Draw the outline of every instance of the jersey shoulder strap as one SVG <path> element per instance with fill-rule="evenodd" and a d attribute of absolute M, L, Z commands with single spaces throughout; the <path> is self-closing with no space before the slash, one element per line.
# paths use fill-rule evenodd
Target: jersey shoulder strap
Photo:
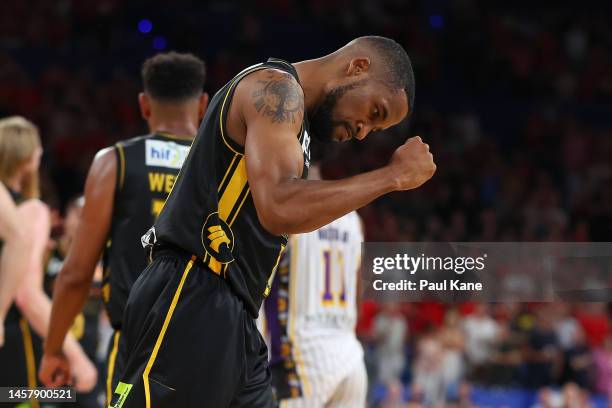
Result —
<path fill-rule="evenodd" d="M 126 172 L 126 168 L 128 157 L 127 150 L 130 150 L 133 146 L 141 144 L 144 140 L 151 136 L 149 135 L 144 135 L 128 139 L 119 141 L 115 143 L 114 148 L 116 156 L 117 163 L 116 182 L 116 191 L 119 192 L 123 191 L 125 183 Z"/>

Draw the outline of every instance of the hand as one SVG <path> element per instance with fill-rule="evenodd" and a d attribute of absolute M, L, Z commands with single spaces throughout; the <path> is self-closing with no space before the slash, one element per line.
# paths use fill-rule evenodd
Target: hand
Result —
<path fill-rule="evenodd" d="M 387 168 L 391 171 L 391 175 L 394 179 L 396 186 L 396 190 L 407 190 L 416 188 L 422 185 L 432 177 L 436 170 L 436 166 L 433 160 L 433 156 L 429 151 L 429 146 L 420 139 L 419 135 L 408 139 L 403 145 L 396 149 Z"/>
<path fill-rule="evenodd" d="M 4 344 L 4 328 L 3 319 L 0 319 L 0 349 Z"/>
<path fill-rule="evenodd" d="M 55 355 L 44 353 L 39 370 L 39 379 L 46 387 L 57 388 L 66 385 L 70 385 L 71 381 L 71 377 L 70 366 L 66 357 L 63 353 Z"/>
<path fill-rule="evenodd" d="M 86 393 L 92 390 L 95 386 L 97 382 L 97 369 L 89 359 L 83 354 L 83 358 L 79 358 L 73 365 L 72 363 L 72 368 L 74 379 L 74 384 L 76 391 L 82 393 Z"/>

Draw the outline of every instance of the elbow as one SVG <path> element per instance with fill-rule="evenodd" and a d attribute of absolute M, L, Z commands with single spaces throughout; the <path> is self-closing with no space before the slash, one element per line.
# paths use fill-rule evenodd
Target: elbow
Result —
<path fill-rule="evenodd" d="M 18 291 L 15 296 L 15 304 L 24 316 L 29 316 L 32 308 L 35 308 L 35 302 L 37 294 L 35 288 L 28 287 Z"/>
<path fill-rule="evenodd" d="M 285 234 L 289 234 L 293 233 L 292 217 L 281 206 L 271 205 L 267 205 L 265 211 L 257 211 L 259 221 L 263 228 L 273 235 L 279 236 Z"/>
<path fill-rule="evenodd" d="M 56 281 L 54 291 L 62 291 L 64 290 L 69 293 L 72 293 L 85 290 L 89 290 L 91 283 L 91 279 L 89 276 L 85 276 L 85 274 L 77 273 L 80 268 L 72 268 L 65 265 L 60 272 Z"/>
<path fill-rule="evenodd" d="M 264 216 L 266 217 L 258 216 L 260 223 L 265 230 L 274 235 L 278 236 L 289 233 L 289 229 L 287 223 L 277 217 L 273 216 Z"/>

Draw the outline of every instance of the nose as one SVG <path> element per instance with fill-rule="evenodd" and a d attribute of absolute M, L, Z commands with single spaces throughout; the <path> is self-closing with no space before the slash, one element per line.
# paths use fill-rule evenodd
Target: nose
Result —
<path fill-rule="evenodd" d="M 366 137 L 370 130 L 371 129 L 362 122 L 357 122 L 356 127 L 356 133 L 355 137 L 359 140 L 363 140 Z"/>

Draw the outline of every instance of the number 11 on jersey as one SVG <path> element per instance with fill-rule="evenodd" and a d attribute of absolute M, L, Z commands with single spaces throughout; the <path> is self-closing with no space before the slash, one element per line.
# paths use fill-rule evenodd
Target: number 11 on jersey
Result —
<path fill-rule="evenodd" d="M 324 306 L 343 306 L 346 304 L 345 281 L 345 271 L 343 253 L 339 250 L 327 249 L 323 251 L 323 263 L 324 279 L 323 283 L 324 289 L 322 295 L 322 302 Z"/>

